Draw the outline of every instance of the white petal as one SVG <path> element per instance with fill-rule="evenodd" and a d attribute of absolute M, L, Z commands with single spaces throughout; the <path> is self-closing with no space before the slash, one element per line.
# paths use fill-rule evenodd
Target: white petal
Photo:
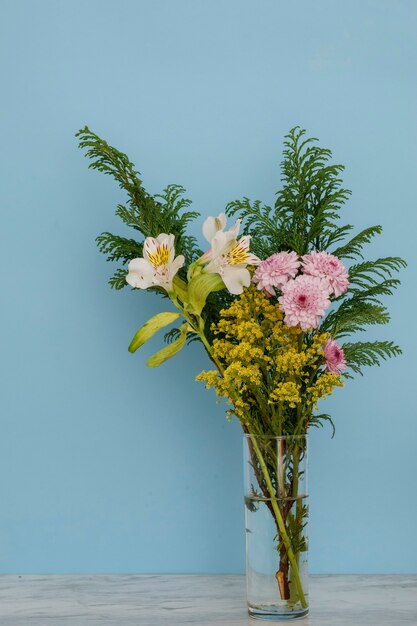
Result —
<path fill-rule="evenodd" d="M 211 241 L 211 254 L 212 258 L 216 258 L 222 254 L 227 246 L 230 239 L 229 238 L 228 234 L 222 231 L 218 231 Z"/>
<path fill-rule="evenodd" d="M 146 271 L 146 268 L 149 268 L 153 274 L 153 270 L 151 264 L 144 259 L 142 258 L 134 258 L 129 262 L 128 267 L 129 273 L 132 272 L 139 272 Z"/>
<path fill-rule="evenodd" d="M 178 255 L 171 264 L 170 267 L 170 276 L 173 278 L 181 267 L 183 266 L 185 261 L 185 257 L 182 255 Z"/>
<path fill-rule="evenodd" d="M 239 240 L 240 247 L 246 251 L 250 250 L 249 249 L 251 237 L 250 235 L 245 235 L 247 236 L 242 236 Z"/>
<path fill-rule="evenodd" d="M 250 265 L 257 265 L 261 263 L 261 259 L 255 255 L 251 253 L 249 253 L 247 259 L 247 264 Z"/>
<path fill-rule="evenodd" d="M 137 288 L 146 289 L 154 284 L 154 278 L 155 274 L 152 266 L 145 258 L 137 258 L 130 261 L 129 266 L 128 265 L 129 271 L 126 280 L 132 287 Z"/>
<path fill-rule="evenodd" d="M 149 259 L 149 257 L 156 254 L 163 244 L 169 251 L 168 261 L 172 260 L 175 254 L 174 247 L 175 236 L 171 234 L 160 233 L 157 238 L 149 237 L 146 238 L 144 244 L 144 258 Z"/>
<path fill-rule="evenodd" d="M 216 217 L 210 216 L 204 221 L 203 226 L 203 234 L 207 241 L 211 242 L 216 233 L 225 229 L 227 219 L 225 213 L 221 213 Z"/>
<path fill-rule="evenodd" d="M 238 235 L 240 228 L 242 220 L 240 219 L 238 219 L 235 224 L 228 232 L 229 233 L 230 233 L 232 239 L 236 239 Z"/>
<path fill-rule="evenodd" d="M 249 252 L 251 237 L 250 235 L 245 235 L 240 238 L 238 242 L 239 243 L 239 247 L 242 249 L 247 253 L 247 257 L 246 264 L 253 265 L 257 265 L 261 262 L 259 258 L 255 255 Z"/>
<path fill-rule="evenodd" d="M 157 243 L 158 243 L 158 247 L 164 244 L 167 246 L 168 250 L 172 249 L 174 245 L 175 236 L 171 234 L 160 233 L 156 239 Z"/>
<path fill-rule="evenodd" d="M 150 255 L 151 255 L 155 254 L 158 248 L 158 242 L 155 238 L 151 237 L 147 237 L 144 242 L 143 250 L 144 252 L 144 256 L 146 259 Z"/>
<path fill-rule="evenodd" d="M 169 263 L 170 263 L 174 260 L 175 254 L 175 250 L 174 246 L 175 236 L 171 234 L 170 234 L 164 242 L 167 247 L 168 247 L 169 253 Z"/>
<path fill-rule="evenodd" d="M 211 273 L 219 273 L 220 266 L 221 264 L 218 258 L 213 258 L 204 269 L 206 272 Z"/>
<path fill-rule="evenodd" d="M 168 272 L 163 281 L 159 279 L 157 274 L 156 279 L 161 286 L 169 292 L 173 290 L 173 279 L 177 273 L 180 268 L 184 265 L 185 259 L 184 255 L 179 255 L 170 263 L 168 268 Z"/>
<path fill-rule="evenodd" d="M 236 266 L 229 266 L 223 269 L 222 276 L 223 280 L 229 292 L 235 295 L 240 295 L 243 291 L 243 287 L 247 287 L 250 285 L 251 277 L 249 271 L 245 268 L 240 267 Z"/>

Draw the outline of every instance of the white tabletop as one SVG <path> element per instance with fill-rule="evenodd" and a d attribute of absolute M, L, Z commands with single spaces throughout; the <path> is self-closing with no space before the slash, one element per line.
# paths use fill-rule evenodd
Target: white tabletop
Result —
<path fill-rule="evenodd" d="M 113 575 L 104 576 L 54 575 L 44 576 L 38 575 L 4 576 L 0 577 L 0 625 L 5 626 L 86 626 L 94 625 L 113 626 L 185 626 L 189 625 L 210 626 L 245 626 L 263 623 L 249 618 L 246 611 L 244 576 L 232 575 Z M 331 575 L 310 577 L 310 616 L 298 622 L 304 626 L 398 626 L 405 624 L 417 626 L 417 576 L 347 576 Z"/>

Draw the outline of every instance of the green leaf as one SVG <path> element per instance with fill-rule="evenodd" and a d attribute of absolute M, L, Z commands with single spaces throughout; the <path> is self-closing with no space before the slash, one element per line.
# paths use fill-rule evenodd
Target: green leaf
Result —
<path fill-rule="evenodd" d="M 188 289 L 189 304 L 191 309 L 196 315 L 200 315 L 204 307 L 209 294 L 215 291 L 219 291 L 225 288 L 224 282 L 223 281 L 219 274 L 207 273 L 203 272 L 195 277 L 189 282 Z"/>
<path fill-rule="evenodd" d="M 179 298 L 182 302 L 184 304 L 188 302 L 188 291 L 186 282 L 179 277 L 177 273 L 173 279 L 173 283 L 174 291 Z"/>
<path fill-rule="evenodd" d="M 187 333 L 188 329 L 188 324 L 183 324 L 180 335 L 178 339 L 172 343 L 168 345 L 147 360 L 147 366 L 151 368 L 156 368 L 179 352 L 182 349 L 186 342 Z"/>
<path fill-rule="evenodd" d="M 130 344 L 128 350 L 133 353 L 154 335 L 157 331 L 173 322 L 180 317 L 180 313 L 174 312 L 162 312 L 152 317 L 137 331 Z"/>

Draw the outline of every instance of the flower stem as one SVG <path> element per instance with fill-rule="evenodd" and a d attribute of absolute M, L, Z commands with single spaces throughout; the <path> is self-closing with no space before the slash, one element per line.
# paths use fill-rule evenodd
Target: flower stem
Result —
<path fill-rule="evenodd" d="M 258 445 L 255 437 L 251 438 L 252 444 L 258 458 L 265 480 L 271 499 L 271 503 L 278 525 L 281 537 L 286 549 L 292 572 L 302 608 L 307 608 L 307 603 L 302 586 L 297 564 L 297 561 L 292 548 L 290 540 L 287 533 L 285 525 L 276 497 L 269 473 L 264 459 Z"/>
<path fill-rule="evenodd" d="M 205 335 L 204 328 L 204 321 L 201 316 L 197 316 L 197 320 L 195 321 L 180 303 L 176 297 L 175 293 L 169 293 L 170 298 L 174 304 L 181 312 L 183 316 L 188 323 L 190 328 L 198 335 L 204 346 L 210 358 L 212 358 L 212 354 L 213 350 L 207 339 Z"/>

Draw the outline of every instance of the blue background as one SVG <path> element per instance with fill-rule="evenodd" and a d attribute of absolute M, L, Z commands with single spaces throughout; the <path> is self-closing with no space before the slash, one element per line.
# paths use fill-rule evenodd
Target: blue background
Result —
<path fill-rule="evenodd" d="M 328 429 L 312 433 L 310 470 L 311 514 L 311 568 L 313 572 L 417 572 L 416 495 L 416 271 L 416 47 L 417 5 L 412 1 L 245 1 L 45 1 L 2 0 L 0 28 L 1 94 L 2 302 L 1 313 L 0 571 L 11 572 L 243 572 L 244 564 L 241 433 L 238 423 L 228 424 L 213 395 L 192 379 L 208 362 L 196 344 L 156 371 L 146 369 L 145 359 L 162 345 L 159 337 L 133 357 L 126 348 L 135 330 L 163 305 L 155 296 L 135 291 L 112 292 L 105 283 L 113 270 L 95 248 L 94 237 L 103 230 L 125 232 L 112 212 L 124 196 L 111 179 L 87 170 L 87 162 L 76 146 L 74 131 L 86 124 L 129 155 L 141 171 L 148 191 L 157 192 L 170 182 L 183 184 L 203 216 L 220 212 L 229 200 L 246 195 L 271 203 L 278 186 L 283 134 L 298 123 L 333 150 L 335 160 L 347 164 L 345 182 L 354 192 L 344 217 L 359 228 L 381 222 L 385 233 L 369 248 L 369 255 L 404 255 L 409 263 L 400 291 L 389 302 L 393 320 L 389 327 L 370 331 L 368 337 L 390 337 L 404 346 L 404 355 L 350 383 L 326 403 L 338 427 L 334 441 Z"/>

